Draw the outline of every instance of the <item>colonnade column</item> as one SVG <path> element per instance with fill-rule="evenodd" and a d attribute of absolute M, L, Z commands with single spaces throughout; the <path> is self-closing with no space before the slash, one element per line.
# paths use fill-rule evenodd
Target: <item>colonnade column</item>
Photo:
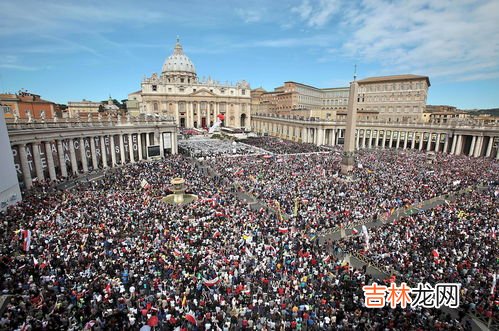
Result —
<path fill-rule="evenodd" d="M 368 149 L 371 149 L 372 147 L 373 131 L 371 128 L 369 131 L 368 145 Z"/>
<path fill-rule="evenodd" d="M 457 140 L 457 135 L 453 135 L 452 141 L 450 154 L 455 154 L 456 150 Z"/>
<path fill-rule="evenodd" d="M 50 180 L 53 181 L 57 178 L 55 170 L 55 166 L 53 158 L 52 150 L 52 146 L 51 142 L 47 141 L 45 143 L 45 149 L 47 157 L 47 163 L 49 174 Z"/>
<path fill-rule="evenodd" d="M 115 148 L 115 144 L 114 135 L 110 135 L 109 137 L 110 141 L 111 155 L 111 167 L 115 167 L 117 164 L 116 160 L 116 156 L 115 152 L 116 152 Z"/>
<path fill-rule="evenodd" d="M 130 159 L 130 163 L 135 163 L 134 157 L 133 144 L 132 138 L 132 134 L 130 133 L 131 134 L 127 134 L 128 138 L 129 153 Z"/>
<path fill-rule="evenodd" d="M 396 149 L 399 149 L 400 144 L 401 132 L 402 131 L 398 131 L 397 134 Z"/>
<path fill-rule="evenodd" d="M 107 158 L 105 142 L 105 138 L 104 136 L 100 136 L 101 153 L 102 155 L 103 168 L 107 168 L 108 166 L 107 162 Z"/>
<path fill-rule="evenodd" d="M 377 130 L 376 130 L 375 145 L 377 149 L 379 146 L 379 141 L 380 131 L 379 129 Z"/>
<path fill-rule="evenodd" d="M 411 149 L 414 149 L 415 148 L 416 138 L 416 132 L 411 132 L 412 134 L 411 145 Z"/>
<path fill-rule="evenodd" d="M 76 159 L 76 154 L 74 146 L 74 140 L 75 139 L 71 138 L 69 140 L 70 158 L 72 170 L 72 174 L 78 174 L 78 167 Z"/>
<path fill-rule="evenodd" d="M 476 140 L 474 152 L 474 157 L 480 157 L 481 155 L 482 146 L 483 142 L 483 136 L 478 136 Z"/>
<path fill-rule="evenodd" d="M 62 177 L 65 178 L 67 177 L 67 169 L 65 160 L 64 156 L 64 152 L 62 140 L 57 140 L 57 145 L 59 161 L 59 165 Z"/>
<path fill-rule="evenodd" d="M 44 174 L 41 162 L 40 149 L 40 143 L 38 142 L 33 142 L 32 145 L 33 154 L 33 158 L 37 180 L 39 181 L 43 181 L 44 179 Z"/>
<path fill-rule="evenodd" d="M 476 136 L 472 136 L 472 140 L 468 156 L 473 156 L 474 151 L 476 142 Z"/>
<path fill-rule="evenodd" d="M 143 154 L 142 145 L 142 140 L 141 135 L 143 134 L 139 132 L 137 135 L 138 145 L 138 155 L 139 153 L 138 161 L 143 160 L 143 156 L 142 152 Z"/>
<path fill-rule="evenodd" d="M 355 147 L 357 150 L 360 149 L 360 129 L 357 129 L 357 135 L 356 140 Z"/>
<path fill-rule="evenodd" d="M 439 152 L 440 146 L 440 135 L 442 134 L 438 133 L 437 134 L 436 141 L 435 152 Z"/>
<path fill-rule="evenodd" d="M 460 155 L 462 151 L 462 135 L 458 135 L 458 139 L 457 139 L 455 155 Z"/>
<path fill-rule="evenodd" d="M 426 151 L 430 151 L 431 149 L 432 140 L 433 136 L 433 133 L 430 132 L 428 138 L 427 146 L 426 147 Z"/>
<path fill-rule="evenodd" d="M 422 132 L 420 136 L 419 150 L 421 151 L 423 148 L 424 140 L 425 132 Z"/>
<path fill-rule="evenodd" d="M 82 137 L 81 136 L 79 140 L 80 144 L 80 151 L 81 159 L 82 163 L 83 173 L 87 173 L 88 171 L 88 166 L 86 154 L 84 142 L 84 138 Z"/>
<path fill-rule="evenodd" d="M 361 146 L 364 150 L 366 147 L 366 139 L 367 133 L 365 129 L 363 131 L 362 144 Z"/>
<path fill-rule="evenodd" d="M 448 149 L 449 137 L 448 133 L 445 133 L 445 140 L 443 150 L 442 152 L 445 153 L 447 153 Z"/>
<path fill-rule="evenodd" d="M 408 137 L 409 133 L 410 132 L 406 131 L 403 133 L 405 134 L 404 139 L 403 149 L 407 149 L 408 141 Z"/>
<path fill-rule="evenodd" d="M 121 164 L 125 164 L 126 162 L 125 152 L 124 147 L 124 138 L 123 134 L 119 134 L 120 152 Z"/>
<path fill-rule="evenodd" d="M 487 149 L 486 153 L 486 157 L 490 157 L 491 155 L 494 139 L 494 137 L 489 137 L 489 140 Z"/>
<path fill-rule="evenodd" d="M 32 179 L 30 169 L 28 162 L 26 150 L 26 144 L 20 144 L 18 148 L 19 148 L 19 152 L 21 167 L 23 175 L 23 179 L 26 189 L 30 189 L 32 186 Z"/>
<path fill-rule="evenodd" d="M 90 147 L 91 151 L 92 165 L 94 170 L 98 168 L 98 162 L 96 153 L 96 149 L 94 137 L 90 137 Z"/>

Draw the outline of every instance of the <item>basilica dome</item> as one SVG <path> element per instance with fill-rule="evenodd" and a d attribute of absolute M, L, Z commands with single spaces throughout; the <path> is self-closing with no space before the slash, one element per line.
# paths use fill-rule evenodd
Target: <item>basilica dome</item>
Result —
<path fill-rule="evenodd" d="M 181 45 L 178 38 L 174 49 L 173 54 L 168 57 L 165 61 L 162 68 L 162 73 L 165 75 L 186 76 L 195 77 L 196 75 L 195 67 L 191 61 L 184 53 Z"/>

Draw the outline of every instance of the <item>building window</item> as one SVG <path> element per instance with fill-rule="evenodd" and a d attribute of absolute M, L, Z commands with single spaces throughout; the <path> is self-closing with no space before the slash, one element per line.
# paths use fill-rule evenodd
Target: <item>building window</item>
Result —
<path fill-rule="evenodd" d="M 179 92 L 184 92 L 184 88 L 182 87 L 180 87 L 179 90 Z"/>
<path fill-rule="evenodd" d="M 245 89 L 242 89 L 242 95 L 245 95 L 246 94 L 245 91 L 246 93 Z"/>
<path fill-rule="evenodd" d="M 184 78 L 182 78 L 180 79 L 181 83 L 184 83 Z"/>
<path fill-rule="evenodd" d="M 168 92 L 172 92 L 172 88 L 168 88 Z"/>
<path fill-rule="evenodd" d="M 152 85 L 152 89 L 153 91 L 157 91 L 157 85 Z"/>
<path fill-rule="evenodd" d="M 157 113 L 158 109 L 158 104 L 156 101 L 153 105 L 154 112 L 155 110 Z"/>
<path fill-rule="evenodd" d="M 194 87 L 193 92 L 196 92 L 196 89 Z"/>

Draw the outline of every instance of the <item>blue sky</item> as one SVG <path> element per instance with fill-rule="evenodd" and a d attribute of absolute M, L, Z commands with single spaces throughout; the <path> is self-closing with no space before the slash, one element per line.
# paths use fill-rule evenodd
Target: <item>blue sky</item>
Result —
<path fill-rule="evenodd" d="M 120 100 L 139 88 L 142 78 L 160 70 L 165 58 L 171 54 L 178 34 L 186 53 L 196 66 L 198 77 L 208 76 L 219 81 L 247 80 L 253 88 L 261 86 L 270 91 L 288 79 L 319 87 L 345 87 L 351 79 L 355 63 L 359 78 L 383 75 L 410 73 L 430 76 L 431 83 L 428 104 L 452 104 L 464 109 L 499 107 L 499 0 L 401 0 L 322 0 L 268 1 L 258 0 L 151 1 L 101 0 L 97 1 L 29 0 L 3 0 L 0 7 L 0 92 L 15 92 L 22 88 L 41 95 L 46 99 L 61 103 L 83 99 L 99 101 L 112 97 Z"/>

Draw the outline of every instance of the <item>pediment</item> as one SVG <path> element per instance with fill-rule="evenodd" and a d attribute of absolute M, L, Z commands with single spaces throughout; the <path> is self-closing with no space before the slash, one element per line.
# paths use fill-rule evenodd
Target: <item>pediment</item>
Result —
<path fill-rule="evenodd" d="M 217 96 L 212 92 L 204 88 L 201 89 L 196 91 L 190 94 L 190 96 Z"/>

